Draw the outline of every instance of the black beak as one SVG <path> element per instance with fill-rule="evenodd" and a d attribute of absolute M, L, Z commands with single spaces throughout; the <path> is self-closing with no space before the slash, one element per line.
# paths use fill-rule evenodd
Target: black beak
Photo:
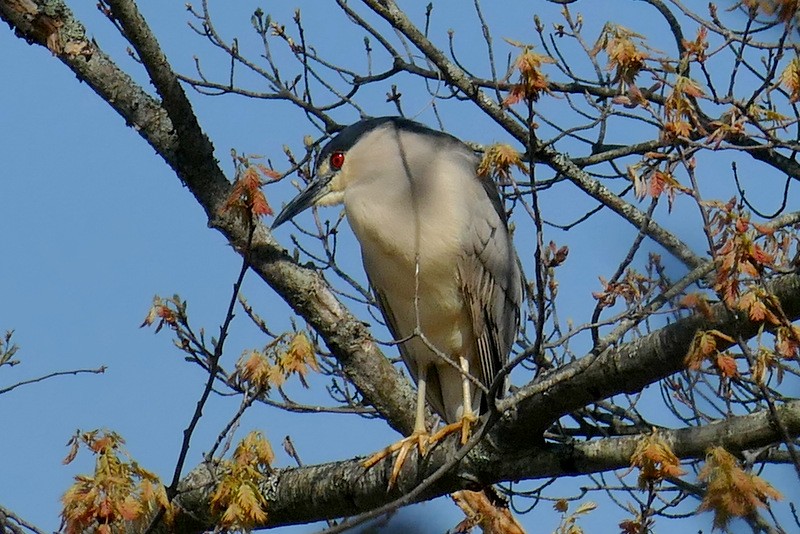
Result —
<path fill-rule="evenodd" d="M 329 192 L 329 180 L 316 178 L 307 188 L 288 203 L 278 215 L 273 222 L 271 228 L 274 229 L 303 211 L 311 207 L 321 198 Z"/>

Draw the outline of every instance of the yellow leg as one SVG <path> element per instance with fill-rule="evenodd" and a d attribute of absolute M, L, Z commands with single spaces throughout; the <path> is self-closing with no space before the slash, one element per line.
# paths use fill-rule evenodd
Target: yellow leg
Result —
<path fill-rule="evenodd" d="M 388 487 L 393 487 L 409 453 L 416 447 L 420 456 L 424 455 L 430 445 L 437 443 L 450 434 L 460 432 L 462 445 L 468 441 L 471 432 L 472 426 L 479 419 L 472 409 L 471 386 L 470 381 L 467 377 L 469 373 L 469 364 L 466 358 L 460 356 L 459 361 L 463 373 L 462 382 L 462 415 L 459 421 L 446 425 L 431 436 L 425 426 L 425 417 L 427 368 L 420 368 L 417 377 L 418 389 L 414 431 L 410 435 L 374 454 L 362 464 L 365 468 L 369 468 L 396 452 L 398 453 L 393 465 Z"/>
<path fill-rule="evenodd" d="M 430 439 L 430 443 L 436 443 L 445 437 L 457 431 L 461 431 L 461 444 L 464 445 L 468 441 L 472 425 L 479 419 L 472 409 L 471 388 L 470 380 L 466 377 L 469 375 L 469 363 L 465 357 L 459 357 L 459 362 L 463 372 L 462 379 L 462 415 L 461 420 L 447 425 L 435 433 Z"/>
<path fill-rule="evenodd" d="M 394 484 L 406 459 L 409 452 L 416 447 L 420 456 L 424 455 L 430 442 L 430 437 L 425 425 L 425 407 L 427 368 L 420 368 L 418 376 L 417 404 L 416 408 L 414 432 L 410 435 L 376 453 L 365 461 L 362 465 L 368 469 L 395 452 L 398 454 L 393 465 L 388 487 L 391 488 Z"/>
<path fill-rule="evenodd" d="M 460 355 L 459 360 L 463 372 L 462 377 L 462 396 L 463 402 L 462 419 L 461 423 L 462 425 L 461 444 L 464 445 L 468 440 L 472 424 L 477 421 L 477 417 L 472 410 L 471 385 L 468 377 L 470 372 L 469 363 L 466 358 Z"/>

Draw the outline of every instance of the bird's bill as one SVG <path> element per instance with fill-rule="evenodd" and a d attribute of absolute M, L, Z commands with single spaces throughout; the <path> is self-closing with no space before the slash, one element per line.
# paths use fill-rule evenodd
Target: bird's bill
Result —
<path fill-rule="evenodd" d="M 289 202 L 278 215 L 273 222 L 272 229 L 276 228 L 296 215 L 315 205 L 318 201 L 330 192 L 329 180 L 321 180 L 317 179 L 311 183 L 308 187 Z"/>

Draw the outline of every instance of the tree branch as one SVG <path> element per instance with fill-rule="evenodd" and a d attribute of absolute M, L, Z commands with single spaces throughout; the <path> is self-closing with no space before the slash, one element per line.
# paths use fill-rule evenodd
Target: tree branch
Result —
<path fill-rule="evenodd" d="M 384 462 L 383 468 L 364 470 L 359 459 L 306 467 L 275 470 L 263 485 L 263 490 L 269 501 L 268 520 L 260 527 L 272 527 L 354 515 L 392 501 L 425 480 L 454 453 L 457 439 L 452 439 L 428 453 L 423 462 L 418 462 L 415 455 L 407 460 L 397 486 L 386 492 L 392 462 Z M 485 441 L 473 450 L 456 470 L 434 483 L 428 491 L 418 496 L 418 502 L 468 487 L 474 487 L 474 480 L 486 484 L 512 480 L 536 479 L 593 473 L 629 467 L 631 458 L 640 436 L 626 436 L 566 444 L 546 444 L 540 447 L 519 448 L 511 451 L 492 448 Z M 677 456 L 685 460 L 702 458 L 709 447 L 720 444 L 733 453 L 773 444 L 780 439 L 768 412 L 764 410 L 756 413 L 734 417 L 703 426 L 659 431 L 661 436 L 671 447 Z M 202 465 L 195 469 L 184 482 L 184 488 L 196 488 L 181 495 L 179 503 L 193 512 L 209 510 L 208 501 L 216 475 L 208 466 Z M 792 401 L 778 408 L 777 417 L 794 436 L 800 434 L 800 401 Z M 206 514 L 192 518 L 182 514 L 175 532 L 195 532 L 213 527 L 213 519 Z"/>
<path fill-rule="evenodd" d="M 560 417 L 592 402 L 622 393 L 634 393 L 659 380 L 685 369 L 684 359 L 696 332 L 700 330 L 716 329 L 732 337 L 739 335 L 748 339 L 757 333 L 763 324 L 751 321 L 743 314 L 739 316 L 731 314 L 722 303 L 712 306 L 709 320 L 701 314 L 695 314 L 675 322 L 648 335 L 616 347 L 611 347 L 598 355 L 590 354 L 570 364 L 542 376 L 499 404 L 499 409 L 515 409 L 516 413 L 506 418 L 501 434 L 507 433 L 512 442 L 528 440 L 531 434 L 541 433 Z M 795 322 L 800 316 L 800 274 L 782 275 L 766 285 L 766 289 L 778 299 L 788 319 Z M 720 343 L 719 350 L 728 348 Z"/>
<path fill-rule="evenodd" d="M 0 395 L 7 393 L 19 387 L 28 385 L 48 380 L 55 377 L 62 376 L 84 374 L 101 374 L 105 373 L 106 367 L 102 366 L 95 369 L 80 369 L 64 371 L 58 371 L 34 378 L 21 381 L 6 387 L 0 389 Z"/>

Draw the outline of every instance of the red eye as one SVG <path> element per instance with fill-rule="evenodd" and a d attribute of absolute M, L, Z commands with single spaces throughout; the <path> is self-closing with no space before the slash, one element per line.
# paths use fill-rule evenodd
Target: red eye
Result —
<path fill-rule="evenodd" d="M 332 153 L 329 160 L 331 169 L 338 170 L 343 166 L 345 160 L 345 156 L 344 152 L 338 151 Z"/>

